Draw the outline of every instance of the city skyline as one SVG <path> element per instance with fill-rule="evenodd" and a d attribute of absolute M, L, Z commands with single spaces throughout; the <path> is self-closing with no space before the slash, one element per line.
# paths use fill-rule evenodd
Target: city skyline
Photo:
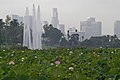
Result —
<path fill-rule="evenodd" d="M 115 21 L 120 19 L 120 11 L 118 9 L 120 6 L 119 4 L 120 2 L 119 0 L 114 1 L 110 0 L 70 0 L 72 1 L 64 0 L 50 0 L 52 1 L 46 0 L 41 0 L 37 1 L 33 0 L 26 1 L 20 0 L 13 0 L 8 2 L 7 0 L 1 0 L 0 3 L 0 18 L 6 18 L 4 17 L 8 14 L 17 14 L 23 16 L 24 16 L 25 11 L 25 7 L 27 6 L 31 8 L 33 7 L 30 7 L 33 3 L 37 5 L 39 4 L 41 8 L 41 17 L 42 21 L 47 21 L 51 22 L 52 18 L 52 9 L 54 8 L 58 8 L 58 12 L 59 20 L 60 24 L 65 24 L 65 26 L 67 29 L 71 27 L 76 27 L 79 31 L 80 25 L 80 21 L 82 21 L 86 20 L 87 17 L 95 17 L 97 21 L 101 21 L 102 23 L 102 35 L 111 34 L 113 35 L 114 31 L 114 23 Z M 24 9 L 24 13 L 23 11 Z"/>

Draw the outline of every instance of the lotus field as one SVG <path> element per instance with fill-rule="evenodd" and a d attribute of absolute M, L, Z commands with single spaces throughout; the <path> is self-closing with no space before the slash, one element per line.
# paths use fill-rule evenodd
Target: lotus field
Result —
<path fill-rule="evenodd" d="M 57 49 L 39 50 L 1 50 L 0 53 L 0 80 L 119 80 L 120 78 L 120 49 L 105 49 L 101 48 L 97 49 L 77 48 L 72 48 L 70 49 Z"/>

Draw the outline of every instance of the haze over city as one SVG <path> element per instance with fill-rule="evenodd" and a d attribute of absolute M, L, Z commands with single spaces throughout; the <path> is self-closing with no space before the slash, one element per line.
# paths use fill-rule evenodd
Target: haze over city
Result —
<path fill-rule="evenodd" d="M 52 9 L 54 8 L 58 8 L 58 11 L 60 23 L 66 24 L 65 25 L 66 29 L 68 29 L 70 27 L 76 27 L 79 31 L 80 25 L 80 21 L 83 21 L 87 19 L 87 17 L 95 17 L 97 21 L 101 21 L 102 23 L 102 35 L 111 34 L 113 35 L 114 27 L 114 21 L 120 19 L 120 13 L 119 9 L 120 5 L 119 6 L 120 1 L 118 0 L 85 0 L 10 0 L 12 1 L 4 0 L 0 0 L 0 18 L 5 18 L 6 15 L 15 14 L 22 16 L 24 16 L 25 12 L 25 8 L 28 6 L 31 10 L 32 8 L 31 4 L 40 5 L 41 9 L 41 19 L 42 21 L 46 20 L 50 22 L 51 22 L 52 16 Z"/>

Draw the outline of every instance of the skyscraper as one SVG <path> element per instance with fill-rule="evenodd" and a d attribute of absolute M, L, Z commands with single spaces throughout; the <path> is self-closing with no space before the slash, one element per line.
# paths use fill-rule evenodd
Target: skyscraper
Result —
<path fill-rule="evenodd" d="M 53 27 L 58 28 L 59 22 L 58 15 L 57 8 L 53 8 L 53 12 L 52 23 Z"/>
<path fill-rule="evenodd" d="M 74 32 L 70 32 L 70 35 L 74 34 L 78 34 L 79 36 L 79 41 L 82 42 L 82 41 L 86 39 L 84 39 L 85 33 L 86 32 L 79 31 L 81 32 L 72 31 Z"/>
<path fill-rule="evenodd" d="M 102 23 L 101 22 L 97 22 L 94 17 L 88 17 L 87 21 L 84 21 L 80 22 L 80 31 L 81 31 L 85 32 L 85 39 L 88 39 L 92 36 L 101 36 L 101 27 Z"/>
<path fill-rule="evenodd" d="M 11 17 L 11 21 L 12 20 L 16 19 L 19 23 L 23 22 L 23 17 L 22 17 L 18 15 L 13 15 L 12 13 Z"/>
<path fill-rule="evenodd" d="M 42 31 L 42 27 L 40 17 L 40 8 L 38 5 L 38 10 L 36 15 L 36 12 L 34 4 L 33 6 L 33 12 L 32 16 L 29 15 L 29 11 L 27 7 L 26 10 L 26 14 L 24 18 L 24 25 L 25 23 L 24 28 L 24 33 L 23 42 L 23 46 L 25 46 L 29 48 L 30 49 L 42 49 L 42 42 L 41 44 L 42 40 L 41 42 L 42 38 L 41 40 Z"/>
<path fill-rule="evenodd" d="M 65 25 L 63 24 L 59 24 L 59 31 L 60 29 L 62 33 L 65 34 Z"/>
<path fill-rule="evenodd" d="M 77 29 L 74 27 L 72 27 L 68 29 L 70 31 L 68 32 L 73 32 Z"/>
<path fill-rule="evenodd" d="M 118 38 L 120 38 L 120 20 L 116 20 L 118 21 L 115 21 L 114 26 L 114 35 L 117 35 Z"/>
<path fill-rule="evenodd" d="M 47 25 L 50 23 L 47 21 L 43 21 L 42 24 L 42 26 Z"/>

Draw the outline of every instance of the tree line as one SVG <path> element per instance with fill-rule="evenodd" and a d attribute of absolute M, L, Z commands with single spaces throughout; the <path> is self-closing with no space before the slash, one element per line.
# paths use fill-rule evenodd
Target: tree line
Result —
<path fill-rule="evenodd" d="M 97 48 L 101 47 L 106 48 L 106 47 L 111 48 L 120 48 L 120 41 L 116 35 L 112 36 L 108 35 L 96 37 L 92 37 L 89 39 L 84 40 L 84 36 L 82 36 L 82 42 L 79 41 L 79 34 L 74 34 L 70 35 L 69 29 L 67 32 L 67 35 L 65 35 L 58 29 L 53 26 L 51 25 L 53 24 L 47 24 L 43 26 L 44 31 L 41 37 L 42 37 L 42 41 L 43 49 L 46 48 L 56 48 L 60 47 L 65 48 L 80 47 L 91 48 Z M 16 47 L 21 46 L 22 48 L 23 42 L 23 31 L 24 25 L 23 23 L 19 23 L 18 21 L 14 19 L 15 20 L 11 20 L 9 16 L 7 16 L 4 22 L 3 19 L 0 19 L 0 48 L 6 47 L 10 48 L 8 47 Z M 74 31 L 77 32 L 77 30 Z"/>
<path fill-rule="evenodd" d="M 12 21 L 8 15 L 5 20 L 4 22 L 3 19 L 0 19 L 0 48 L 9 47 L 22 46 L 23 42 L 23 28 L 24 24 L 22 22 L 20 23 L 15 19 L 13 20 Z"/>
<path fill-rule="evenodd" d="M 48 46 L 55 47 L 69 48 L 76 47 L 91 48 L 120 48 L 120 41 L 116 35 L 112 36 L 108 35 L 95 37 L 92 37 L 89 39 L 84 40 L 84 36 L 80 36 L 82 37 L 82 42 L 79 41 L 79 34 L 75 33 L 77 34 L 74 34 L 70 35 L 69 29 L 67 32 L 67 36 L 66 36 L 62 33 L 61 32 L 61 31 L 56 28 L 55 28 L 50 24 L 51 25 L 46 24 L 48 25 L 44 25 L 44 27 L 43 27 L 45 32 L 44 33 L 42 36 L 43 38 L 43 44 Z M 77 32 L 77 30 L 74 31 Z"/>

